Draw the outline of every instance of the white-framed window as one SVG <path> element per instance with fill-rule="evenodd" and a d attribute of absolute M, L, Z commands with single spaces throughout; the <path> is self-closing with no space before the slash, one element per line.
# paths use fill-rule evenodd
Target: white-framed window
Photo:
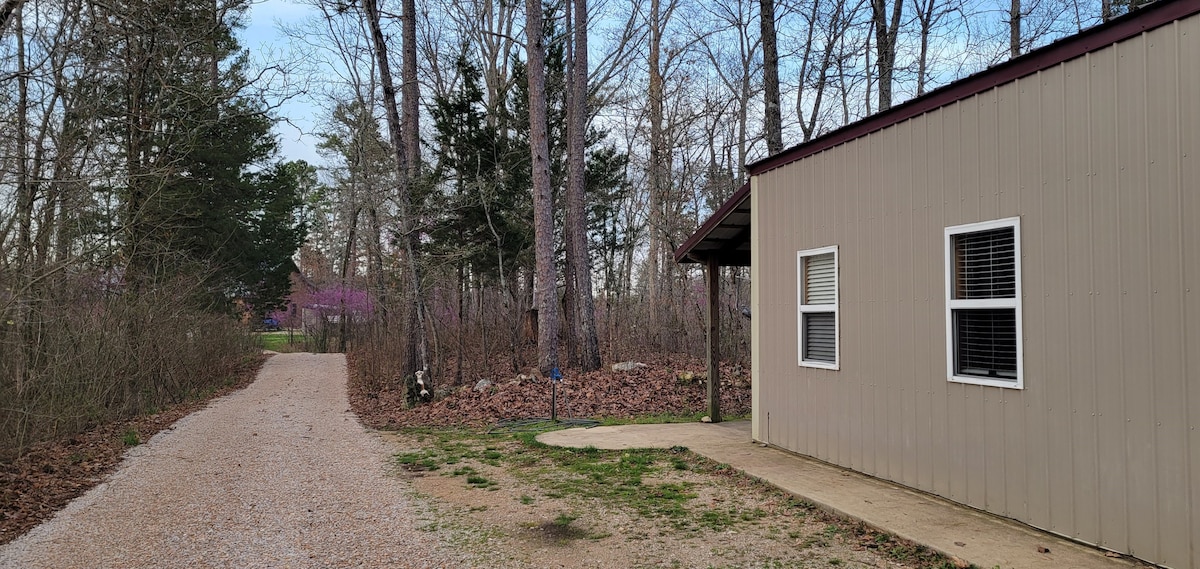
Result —
<path fill-rule="evenodd" d="M 836 246 L 832 246 L 797 252 L 798 300 L 798 332 L 799 342 L 798 362 L 800 366 L 839 370 L 838 269 L 838 250 Z"/>
<path fill-rule="evenodd" d="M 948 381 L 1019 389 L 1023 389 L 1020 228 L 1020 217 L 997 220 L 945 228 L 947 364 Z"/>

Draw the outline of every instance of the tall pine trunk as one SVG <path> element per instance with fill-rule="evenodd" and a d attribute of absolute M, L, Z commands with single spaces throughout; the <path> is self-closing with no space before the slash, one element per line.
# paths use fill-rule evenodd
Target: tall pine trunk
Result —
<path fill-rule="evenodd" d="M 557 297 L 553 217 L 553 199 L 550 180 L 548 143 L 547 105 L 545 88 L 545 52 L 542 8 L 540 0 L 526 0 L 527 72 L 529 91 L 530 139 L 534 214 L 536 271 L 536 307 L 538 311 L 538 367 L 544 374 L 558 366 L 559 308 Z"/>
<path fill-rule="evenodd" d="M 572 244 L 568 249 L 574 258 L 570 264 L 574 274 L 567 277 L 574 280 L 576 323 L 580 354 L 580 365 L 583 371 L 597 370 L 601 364 L 595 321 L 595 310 L 591 274 L 591 259 L 587 238 L 585 150 L 588 116 L 587 0 L 573 0 L 574 6 L 573 40 L 574 44 L 569 76 L 568 149 L 567 224 L 565 238 Z"/>
<path fill-rule="evenodd" d="M 408 144 L 416 133 L 404 133 L 396 100 L 396 92 L 391 71 L 386 40 L 381 28 L 377 0 L 365 0 L 363 4 L 365 16 L 372 35 L 372 41 L 377 62 L 390 141 L 393 147 L 395 171 L 399 181 L 397 203 L 400 225 L 400 240 L 402 244 L 402 265 L 409 289 L 406 301 L 406 329 L 403 369 L 414 372 L 428 369 L 428 341 L 420 289 L 420 274 L 414 248 L 415 236 L 411 202 L 411 187 L 415 176 L 416 166 L 408 162 L 415 155 L 419 158 L 419 150 L 409 149 Z M 406 374 L 409 404 L 419 401 L 419 389 L 415 382 L 415 374 L 411 378 Z M 405 101 L 406 118 L 415 121 L 415 117 L 408 117 L 409 102 Z M 404 51 L 407 51 L 409 38 L 405 37 Z M 426 387 L 430 387 L 430 378 L 426 375 Z M 405 0 L 406 9 L 413 0 Z M 410 26 L 406 21 L 403 26 L 406 30 Z M 407 84 L 404 92 L 410 92 Z"/>

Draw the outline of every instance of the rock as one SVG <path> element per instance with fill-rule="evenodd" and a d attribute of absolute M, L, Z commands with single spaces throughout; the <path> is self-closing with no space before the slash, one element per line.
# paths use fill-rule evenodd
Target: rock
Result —
<path fill-rule="evenodd" d="M 699 420 L 703 423 L 711 423 L 712 421 L 711 417 L 709 416 L 704 416 Z"/>
<path fill-rule="evenodd" d="M 615 372 L 624 372 L 631 371 L 642 368 L 649 367 L 645 364 L 640 362 L 629 361 L 613 364 L 612 369 Z"/>
<path fill-rule="evenodd" d="M 475 384 L 474 391 L 478 392 L 482 392 L 489 388 L 492 384 L 491 380 L 485 379 L 481 379 Z"/>

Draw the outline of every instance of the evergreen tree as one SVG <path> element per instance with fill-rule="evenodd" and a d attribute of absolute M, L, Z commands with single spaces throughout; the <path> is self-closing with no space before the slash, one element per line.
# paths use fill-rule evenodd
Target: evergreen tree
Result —
<path fill-rule="evenodd" d="M 206 283 L 204 303 L 225 308 L 236 297 L 251 303 L 261 313 L 278 306 L 286 292 L 285 281 L 294 267 L 290 259 L 305 236 L 305 225 L 299 216 L 299 186 L 310 171 L 302 163 L 285 164 L 274 160 L 278 146 L 270 131 L 273 123 L 261 101 L 245 96 L 247 57 L 233 36 L 234 26 L 249 4 L 236 0 L 226 5 L 210 0 L 148 0 L 97 5 L 94 36 L 99 57 L 114 62 L 96 74 L 96 89 L 104 95 L 98 109 L 108 143 L 123 153 L 122 167 L 115 172 L 122 212 L 121 244 L 125 278 L 134 292 L 166 279 L 190 275 Z"/>
<path fill-rule="evenodd" d="M 449 187 L 436 199 L 445 216 L 431 232 L 441 254 L 453 253 L 473 269 L 475 275 L 498 280 L 500 272 L 515 266 L 530 266 L 533 238 L 528 155 L 525 141 L 503 137 L 498 126 L 488 125 L 479 69 L 461 54 L 456 63 L 460 77 L 459 87 L 450 95 L 436 97 L 431 113 L 434 120 L 437 161 L 435 173 L 437 179 L 446 181 Z M 493 121 L 506 127 L 506 121 Z"/>

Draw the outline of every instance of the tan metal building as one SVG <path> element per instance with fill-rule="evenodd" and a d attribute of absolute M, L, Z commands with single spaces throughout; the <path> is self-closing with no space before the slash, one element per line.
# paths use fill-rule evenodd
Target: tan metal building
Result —
<path fill-rule="evenodd" d="M 753 293 L 754 439 L 898 483 L 1079 540 L 1174 568 L 1200 568 L 1200 0 L 1163 0 L 1127 16 L 1069 38 L 752 165 L 750 188 L 734 196 L 676 255 L 681 261 L 738 249 L 723 221 L 749 212 Z"/>

